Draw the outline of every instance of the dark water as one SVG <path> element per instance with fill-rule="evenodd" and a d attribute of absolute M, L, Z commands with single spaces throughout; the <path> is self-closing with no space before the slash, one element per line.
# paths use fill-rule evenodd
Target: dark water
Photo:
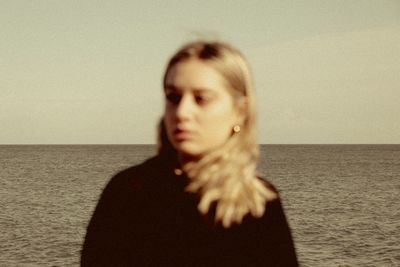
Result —
<path fill-rule="evenodd" d="M 300 262 L 304 266 L 400 266 L 400 145 L 262 145 L 262 159 L 259 171 L 279 188 L 295 240 Z M 0 146 L 0 266 L 79 266 L 79 254 L 83 240 L 86 226 L 102 189 L 112 174 L 121 169 L 140 162 L 155 152 L 153 146 L 123 145 L 119 146 Z"/>

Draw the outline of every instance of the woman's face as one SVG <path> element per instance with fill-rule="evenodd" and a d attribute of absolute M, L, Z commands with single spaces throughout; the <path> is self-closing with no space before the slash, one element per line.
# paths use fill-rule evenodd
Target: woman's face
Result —
<path fill-rule="evenodd" d="M 216 70 L 207 63 L 196 59 L 189 59 L 189 60 L 178 63 L 170 69 L 166 76 L 165 85 L 166 104 L 164 118 L 168 137 L 171 143 L 181 156 L 199 157 L 220 146 L 231 136 L 233 126 L 239 123 L 239 109 L 235 107 L 232 95 L 229 92 L 224 77 Z"/>

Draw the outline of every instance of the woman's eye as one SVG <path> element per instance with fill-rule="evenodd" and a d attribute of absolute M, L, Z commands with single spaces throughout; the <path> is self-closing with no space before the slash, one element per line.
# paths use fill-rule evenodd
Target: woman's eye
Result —
<path fill-rule="evenodd" d="M 171 103 L 175 105 L 179 104 L 179 103 L 181 99 L 181 95 L 180 95 L 176 93 L 167 93 L 166 95 L 166 99 Z"/>
<path fill-rule="evenodd" d="M 197 104 L 202 105 L 203 105 L 207 104 L 210 100 L 210 98 L 206 96 L 195 96 L 195 100 Z"/>

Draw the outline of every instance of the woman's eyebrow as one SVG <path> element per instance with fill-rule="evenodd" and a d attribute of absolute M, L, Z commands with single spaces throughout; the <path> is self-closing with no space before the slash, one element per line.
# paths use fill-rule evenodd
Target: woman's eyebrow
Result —
<path fill-rule="evenodd" d="M 172 84 L 167 84 L 164 89 L 166 90 L 173 91 L 181 91 L 179 88 Z"/>
<path fill-rule="evenodd" d="M 194 88 L 193 91 L 194 93 L 198 93 L 211 94 L 215 94 L 215 91 L 207 88 Z"/>
<path fill-rule="evenodd" d="M 195 93 L 202 93 L 213 94 L 214 92 L 214 90 L 207 88 L 202 88 L 198 87 L 200 88 L 194 88 L 191 90 Z M 164 90 L 169 91 L 180 92 L 184 91 L 183 89 L 176 86 L 172 84 L 167 84 Z"/>

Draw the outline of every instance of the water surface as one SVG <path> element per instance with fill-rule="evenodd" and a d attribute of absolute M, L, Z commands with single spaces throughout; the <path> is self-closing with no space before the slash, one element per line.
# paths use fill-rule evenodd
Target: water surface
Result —
<path fill-rule="evenodd" d="M 259 171 L 279 189 L 296 244 L 300 263 L 305 266 L 400 266 L 400 145 L 263 145 Z M 0 146 L 0 252 L 0 266 L 78 266 L 80 251 L 88 221 L 95 206 L 99 195 L 108 180 L 117 171 L 138 163 L 155 153 L 155 147 L 143 145 L 93 145 L 39 146 Z"/>

